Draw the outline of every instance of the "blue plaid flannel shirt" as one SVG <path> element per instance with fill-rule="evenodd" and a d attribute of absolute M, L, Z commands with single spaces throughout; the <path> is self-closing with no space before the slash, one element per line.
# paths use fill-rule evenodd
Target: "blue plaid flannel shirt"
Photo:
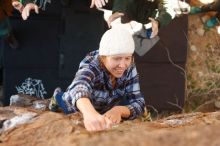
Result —
<path fill-rule="evenodd" d="M 109 73 L 105 68 L 101 67 L 100 62 L 98 58 L 98 50 L 91 52 L 80 62 L 79 69 L 77 72 L 73 81 L 64 93 L 62 97 L 63 100 L 66 105 L 69 112 L 74 112 L 78 111 L 76 105 L 76 101 L 80 98 L 84 97 L 88 97 L 94 107 L 98 112 L 102 114 L 109 110 L 113 107 L 119 105 L 127 106 L 131 113 L 128 119 L 134 119 L 139 116 L 143 114 L 145 105 L 144 99 L 140 91 L 139 79 L 135 65 L 133 64 L 127 69 L 122 77 L 116 80 L 116 84 L 114 88 L 111 83 Z"/>

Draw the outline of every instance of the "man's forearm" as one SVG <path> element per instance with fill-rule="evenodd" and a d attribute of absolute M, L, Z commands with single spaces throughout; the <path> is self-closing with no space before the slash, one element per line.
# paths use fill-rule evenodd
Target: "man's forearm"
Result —
<path fill-rule="evenodd" d="M 87 113 L 88 112 L 97 112 L 94 108 L 89 99 L 85 97 L 86 98 L 81 98 L 77 100 L 76 105 L 76 106 L 83 115 Z"/>

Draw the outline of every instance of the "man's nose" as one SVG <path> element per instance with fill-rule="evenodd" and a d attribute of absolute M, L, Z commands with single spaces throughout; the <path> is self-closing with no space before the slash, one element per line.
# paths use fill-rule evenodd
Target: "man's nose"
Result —
<path fill-rule="evenodd" d="M 126 68 L 127 64 L 126 61 L 122 60 L 121 62 L 120 60 L 119 67 L 124 68 Z"/>

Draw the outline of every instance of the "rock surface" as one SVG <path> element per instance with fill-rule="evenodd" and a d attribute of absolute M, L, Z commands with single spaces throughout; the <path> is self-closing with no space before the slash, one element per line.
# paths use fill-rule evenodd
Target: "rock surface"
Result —
<path fill-rule="evenodd" d="M 86 131 L 83 125 L 82 117 L 79 113 L 67 115 L 60 113 L 55 113 L 48 111 L 38 111 L 30 108 L 14 107 L 0 107 L 1 119 L 10 119 L 16 116 L 31 112 L 37 115 L 28 123 L 18 125 L 1 133 L 0 138 L 0 146 L 58 146 L 62 145 L 67 146 L 92 146 L 103 145 L 107 146 L 118 145 L 122 146 L 135 145 L 146 146 L 144 145 L 153 146 L 184 146 L 188 145 L 201 146 L 216 146 L 220 144 L 219 136 L 220 132 L 219 130 L 220 126 L 220 112 L 202 113 L 198 112 L 194 113 L 174 115 L 163 119 L 156 120 L 152 122 L 144 122 L 139 119 L 132 121 L 125 121 L 120 124 L 115 126 L 108 130 L 100 132 L 90 132 Z"/>

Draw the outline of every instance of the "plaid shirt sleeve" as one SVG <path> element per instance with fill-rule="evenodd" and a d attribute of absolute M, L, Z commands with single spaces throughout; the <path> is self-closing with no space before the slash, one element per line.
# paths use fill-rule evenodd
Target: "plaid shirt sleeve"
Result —
<path fill-rule="evenodd" d="M 79 70 L 77 72 L 73 81 L 69 87 L 68 87 L 67 91 L 70 99 L 69 100 L 70 103 L 68 104 L 71 104 L 75 110 L 78 110 L 76 106 L 76 101 L 81 98 L 89 98 L 92 92 L 92 88 L 93 84 L 92 80 L 93 80 L 98 72 L 96 67 L 90 65 L 91 57 L 89 56 L 87 56 L 80 64 Z"/>
<path fill-rule="evenodd" d="M 145 102 L 144 98 L 141 93 L 140 90 L 139 79 L 135 65 L 131 67 L 131 69 L 128 73 L 128 81 L 126 85 L 126 96 L 128 100 L 129 104 L 127 106 L 129 109 L 131 113 L 128 119 L 134 119 L 143 114 L 144 112 Z"/>
<path fill-rule="evenodd" d="M 79 98 L 86 97 L 90 97 L 92 89 L 92 85 L 91 87 L 92 81 L 91 83 L 93 76 L 94 78 L 94 75 L 92 71 L 86 68 L 82 68 L 84 69 L 80 69 L 77 73 L 75 78 L 72 83 L 69 87 L 68 89 L 71 97 L 72 97 L 72 103 L 75 107 L 76 102 Z"/>

